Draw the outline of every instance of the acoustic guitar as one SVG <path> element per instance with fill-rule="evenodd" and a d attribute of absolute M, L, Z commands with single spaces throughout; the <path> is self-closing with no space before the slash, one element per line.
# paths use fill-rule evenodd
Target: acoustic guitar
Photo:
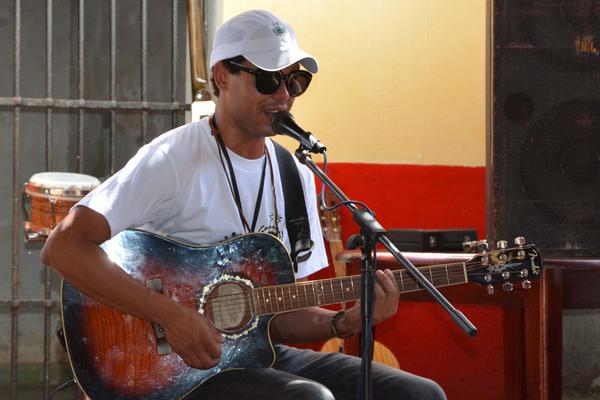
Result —
<path fill-rule="evenodd" d="M 354 300 L 360 298 L 360 275 L 296 283 L 289 254 L 281 241 L 269 234 L 253 233 L 208 246 L 195 246 L 142 231 L 126 230 L 101 245 L 107 255 L 133 278 L 181 303 L 193 308 L 210 319 L 225 338 L 220 363 L 211 369 L 203 370 L 191 368 L 171 349 L 160 326 L 108 307 L 84 295 L 67 282 L 62 282 L 62 317 L 68 357 L 78 384 L 86 395 L 93 399 L 129 400 L 156 399 L 182 399 L 195 388 L 216 374 L 228 369 L 270 367 L 274 361 L 274 352 L 268 332 L 271 318 L 278 313 Z M 468 261 L 419 268 L 433 285 L 440 287 L 474 282 L 482 284 L 495 283 L 540 276 L 542 262 L 541 257 L 534 245 L 520 245 L 516 247 L 476 254 Z M 422 289 L 405 271 L 399 270 L 393 272 L 403 293 Z"/>

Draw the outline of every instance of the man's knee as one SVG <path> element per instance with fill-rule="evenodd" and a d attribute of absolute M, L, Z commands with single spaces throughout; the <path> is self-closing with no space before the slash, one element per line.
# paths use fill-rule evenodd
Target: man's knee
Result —
<path fill-rule="evenodd" d="M 439 384 L 432 380 L 425 378 L 423 378 L 419 385 L 415 386 L 412 395 L 411 399 L 428 400 L 446 400 L 446 396 L 443 390 Z"/>
<path fill-rule="evenodd" d="M 434 381 L 430 379 L 406 373 L 399 373 L 390 376 L 380 381 L 380 386 L 374 385 L 373 389 L 376 394 L 375 399 L 391 399 L 414 400 L 446 400 L 446 396 L 441 386 Z"/>
<path fill-rule="evenodd" d="M 286 399 L 295 400 L 303 400 L 307 399 L 316 400 L 335 400 L 335 398 L 328 388 L 320 383 L 308 380 L 295 380 L 286 384 Z"/>

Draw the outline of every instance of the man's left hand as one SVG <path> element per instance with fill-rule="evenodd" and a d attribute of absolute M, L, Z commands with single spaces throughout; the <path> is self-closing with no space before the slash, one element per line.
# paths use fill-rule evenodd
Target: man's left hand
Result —
<path fill-rule="evenodd" d="M 395 315 L 397 311 L 400 292 L 398 285 L 393 273 L 390 269 L 376 270 L 375 295 L 375 299 L 373 319 L 373 325 L 381 322 Z M 357 301 L 355 305 L 346 312 L 344 316 L 336 321 L 336 326 L 342 335 L 358 333 L 361 329 L 361 318 L 360 301 Z"/>

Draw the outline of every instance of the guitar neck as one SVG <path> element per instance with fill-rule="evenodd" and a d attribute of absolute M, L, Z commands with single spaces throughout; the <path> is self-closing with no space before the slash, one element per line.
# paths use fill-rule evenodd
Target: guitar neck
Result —
<path fill-rule="evenodd" d="M 361 295 L 361 275 L 351 276 L 298 283 L 254 288 L 252 292 L 255 312 L 259 315 L 263 315 L 297 310 L 311 307 L 341 303 L 359 299 Z M 462 284 L 468 282 L 465 262 L 423 267 L 418 268 L 425 278 L 436 287 L 441 287 Z M 423 289 L 413 277 L 405 270 L 395 270 L 393 273 L 401 293 L 418 291 Z"/>
<path fill-rule="evenodd" d="M 346 263 L 342 261 L 338 261 L 335 257 L 344 250 L 343 245 L 341 240 L 337 239 L 338 240 L 331 240 L 328 242 L 330 247 L 330 252 L 332 260 L 334 267 L 336 277 L 346 277 Z"/>

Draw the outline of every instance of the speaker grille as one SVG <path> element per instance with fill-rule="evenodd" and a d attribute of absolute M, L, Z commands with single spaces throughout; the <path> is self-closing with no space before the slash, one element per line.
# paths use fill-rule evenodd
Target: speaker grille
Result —
<path fill-rule="evenodd" d="M 494 2 L 493 127 L 489 165 L 491 181 L 490 237 L 496 240 L 522 235 L 543 249 L 545 255 L 570 256 L 600 256 L 600 53 L 598 49 L 600 36 L 600 1 L 507 1 Z"/>

